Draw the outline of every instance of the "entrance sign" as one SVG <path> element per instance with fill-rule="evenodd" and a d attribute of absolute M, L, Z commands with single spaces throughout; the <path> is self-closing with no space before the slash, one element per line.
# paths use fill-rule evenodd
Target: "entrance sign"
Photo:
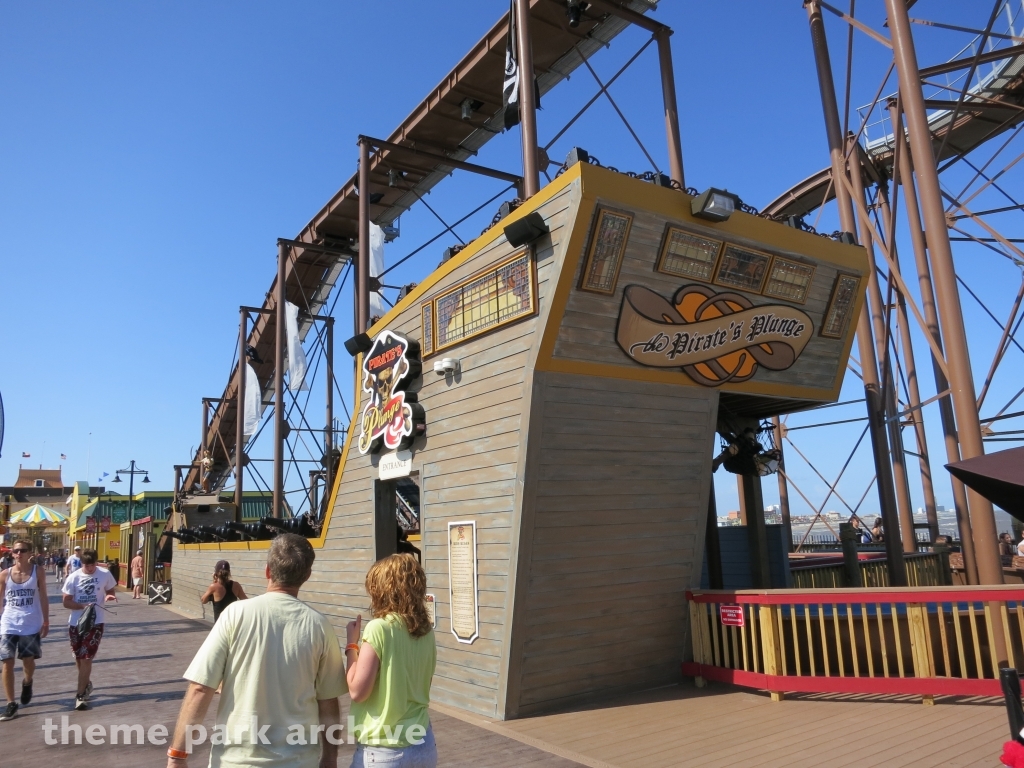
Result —
<path fill-rule="evenodd" d="M 671 301 L 643 286 L 631 285 L 625 288 L 615 337 L 621 349 L 640 365 L 661 368 L 681 368 L 697 383 L 710 387 L 716 387 L 728 382 L 738 383 L 752 378 L 760 366 L 776 371 L 792 367 L 813 335 L 814 326 L 809 316 L 795 307 L 774 304 L 754 306 L 745 296 L 734 293 L 719 293 L 705 285 L 687 285 L 678 290 Z"/>
<path fill-rule="evenodd" d="M 358 444 L 360 453 L 378 452 L 382 447 L 391 450 L 408 447 L 415 436 L 423 431 L 423 408 L 416 403 L 416 396 L 404 391 L 406 387 L 420 373 L 419 344 L 385 329 L 375 339 L 369 351 L 364 354 L 362 365 L 362 391 L 368 394 L 361 418 L 362 431 Z"/>
<path fill-rule="evenodd" d="M 450 602 L 452 633 L 460 643 L 472 643 L 479 635 L 479 622 L 476 545 L 476 521 L 450 522 L 448 528 Z"/>
<path fill-rule="evenodd" d="M 719 608 L 721 623 L 724 626 L 744 627 L 745 623 L 743 610 L 741 605 L 735 604 L 721 604 Z"/>
<path fill-rule="evenodd" d="M 384 480 L 395 479 L 410 476 L 412 469 L 412 452 L 408 450 L 402 450 L 381 455 L 378 463 L 379 479 Z"/>

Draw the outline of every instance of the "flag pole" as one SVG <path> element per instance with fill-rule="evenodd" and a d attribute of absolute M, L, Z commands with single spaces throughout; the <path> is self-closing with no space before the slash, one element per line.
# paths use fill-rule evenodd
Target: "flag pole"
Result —
<path fill-rule="evenodd" d="M 519 76 L 519 107 L 521 126 L 523 165 L 523 188 L 521 192 L 524 199 L 528 199 L 539 191 L 539 176 L 537 142 L 536 107 L 536 86 L 534 76 L 530 30 L 529 0 L 514 0 Z M 510 17 L 509 24 L 514 20 Z"/>

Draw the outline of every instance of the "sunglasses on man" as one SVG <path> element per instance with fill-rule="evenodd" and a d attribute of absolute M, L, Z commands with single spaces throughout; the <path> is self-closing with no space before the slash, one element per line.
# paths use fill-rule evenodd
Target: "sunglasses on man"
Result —
<path fill-rule="evenodd" d="M 28 549 L 15 549 L 11 551 L 15 554 L 22 554 L 29 553 L 32 551 Z"/>

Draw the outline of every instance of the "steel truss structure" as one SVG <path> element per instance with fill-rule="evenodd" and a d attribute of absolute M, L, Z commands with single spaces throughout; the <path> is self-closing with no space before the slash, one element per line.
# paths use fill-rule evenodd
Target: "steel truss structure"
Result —
<path fill-rule="evenodd" d="M 1012 409 L 1024 388 L 992 412 L 992 383 L 1013 347 L 1024 352 L 1015 335 L 1024 319 L 1024 280 L 1008 312 L 997 315 L 969 285 L 977 275 L 958 272 L 952 243 L 971 243 L 1024 267 L 1023 240 L 1002 233 L 1007 214 L 1024 210 L 1002 181 L 1023 158 L 1018 135 L 1024 130 L 1024 9 L 1018 0 L 991 0 L 976 29 L 911 18 L 914 0 L 884 0 L 887 31 L 859 19 L 853 0 L 845 11 L 820 0 L 805 0 L 829 149 L 829 165 L 773 200 L 761 214 L 811 228 L 805 219 L 834 204 L 842 232 L 864 245 L 876 266 L 866 284 L 867 302 L 857 325 L 857 354 L 849 370 L 862 381 L 867 424 L 836 479 L 830 480 L 801 451 L 784 419 L 774 419 L 775 445 L 803 460 L 830 489 L 817 504 L 793 480 L 782 459 L 778 474 L 784 522 L 788 523 L 791 487 L 820 516 L 832 495 L 856 515 L 874 485 L 888 534 L 885 539 L 891 584 L 906 584 L 903 554 L 917 549 L 910 492 L 910 474 L 920 473 L 931 541 L 938 533 L 935 492 L 941 473 L 929 451 L 923 407 L 937 401 L 947 463 L 982 455 L 985 441 L 1019 440 L 1024 431 L 993 426 L 1024 415 Z M 444 226 L 399 265 L 514 188 L 521 199 L 538 191 L 540 175 L 557 165 L 546 152 L 601 97 L 608 99 L 658 173 L 662 173 L 607 90 L 623 71 L 603 83 L 586 60 L 630 24 L 646 29 L 652 37 L 621 69 L 629 67 L 652 42 L 658 48 L 671 185 L 685 187 L 668 28 L 643 14 L 656 4 L 645 1 L 591 0 L 577 28 L 566 24 L 562 0 L 514 0 L 521 71 L 536 74 L 536 86 L 544 95 L 579 67 L 587 67 L 599 92 L 545 146 L 538 141 L 532 96 L 533 77 L 523 76 L 521 174 L 488 168 L 470 161 L 484 143 L 503 130 L 501 92 L 509 17 L 502 18 L 388 138 L 359 137 L 359 169 L 295 238 L 278 242 L 278 272 L 262 307 L 242 307 L 237 356 L 222 397 L 203 399 L 202 442 L 191 463 L 181 467 L 180 491 L 220 491 L 233 479 L 239 511 L 242 501 L 243 476 L 274 497 L 274 514 L 323 514 L 342 437 L 332 410 L 335 393 L 346 406 L 333 369 L 333 307 L 347 283 L 354 297 L 353 329 L 356 335 L 369 328 L 369 293 L 394 288 L 369 275 L 369 224 L 390 225 L 407 209 L 422 201 Z M 1003 582 L 992 504 L 952 479 L 952 488 L 968 584 Z M 315 371 L 322 362 L 324 424 L 312 415 L 311 395 L 287 390 L 284 383 L 284 307 L 287 301 L 303 309 L 299 322 Z M 509 186 L 451 225 L 422 199 L 435 184 L 458 169 L 503 180 Z M 249 455 L 270 419 L 253 436 L 245 436 L 239 416 L 245 398 L 245 362 L 273 396 L 273 469 L 269 481 Z M 864 34 L 892 59 L 871 104 L 860 110 L 855 123 L 850 105 L 854 34 Z M 969 341 L 988 329 L 965 328 L 960 287 L 991 316 L 1000 340 L 980 387 L 975 387 Z M 972 39 L 953 59 L 921 68 L 915 50 L 913 27 L 956 29 Z M 870 446 L 876 472 L 858 499 L 842 497 L 836 489 L 860 445 Z M 846 24 L 845 102 L 841 111 L 823 15 L 832 13 Z M 911 333 L 911 323 L 920 326 L 932 364 L 934 396 L 924 397 Z M 993 634 L 1000 660 L 1006 655 L 1000 626 Z M 897 247 L 897 232 L 909 232 L 910 249 Z M 912 433 L 915 452 L 904 447 L 904 430 Z M 826 420 L 814 427 L 826 427 L 851 420 Z"/>

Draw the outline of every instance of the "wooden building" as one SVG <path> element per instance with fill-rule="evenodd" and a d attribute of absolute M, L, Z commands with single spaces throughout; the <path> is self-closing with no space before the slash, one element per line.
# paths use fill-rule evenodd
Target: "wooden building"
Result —
<path fill-rule="evenodd" d="M 837 399 L 861 303 L 867 262 L 865 250 L 738 211 L 720 223 L 694 217 L 689 195 L 592 165 L 576 164 L 430 275 L 368 332 L 372 346 L 361 357 L 354 413 L 317 550 L 313 576 L 301 596 L 331 618 L 340 634 L 356 613 L 369 614 L 363 579 L 373 561 L 396 550 L 395 510 L 401 484 L 416 491 L 423 561 L 434 602 L 438 660 L 432 695 L 435 700 L 490 717 L 509 719 L 630 688 L 650 687 L 680 679 L 680 663 L 691 655 L 686 590 L 699 584 L 718 419 L 759 418 Z M 195 615 L 216 561 L 225 557 L 250 595 L 263 589 L 266 542 L 174 546 L 175 606 Z M 423 373 L 415 374 L 418 343 Z"/>

